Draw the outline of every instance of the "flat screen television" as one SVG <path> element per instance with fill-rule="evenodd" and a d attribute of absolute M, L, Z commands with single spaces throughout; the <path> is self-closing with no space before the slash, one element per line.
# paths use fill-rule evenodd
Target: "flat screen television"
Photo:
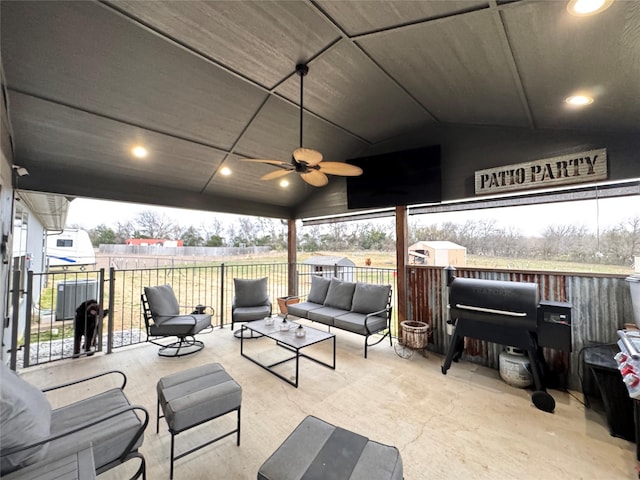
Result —
<path fill-rule="evenodd" d="M 349 209 L 394 207 L 401 205 L 410 205 L 441 202 L 441 190 L 440 145 L 435 145 L 421 148 L 370 156 L 356 158 L 347 162 L 363 168 L 363 175 L 356 177 L 347 177 L 347 201 Z"/>

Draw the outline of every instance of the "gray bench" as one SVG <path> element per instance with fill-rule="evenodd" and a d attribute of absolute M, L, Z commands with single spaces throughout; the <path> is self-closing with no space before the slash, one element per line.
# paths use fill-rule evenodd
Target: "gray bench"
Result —
<path fill-rule="evenodd" d="M 305 301 L 300 303 L 292 303 L 287 305 L 287 314 L 307 319 L 354 333 L 365 336 L 364 357 L 367 358 L 367 347 L 378 344 L 388 336 L 391 345 L 390 321 L 392 308 L 391 303 L 391 286 L 387 285 L 347 282 L 336 278 L 328 279 L 314 275 L 311 278 L 312 282 L 310 291 Z M 383 336 L 373 343 L 369 343 L 369 337 L 379 332 L 384 332 Z"/>
<path fill-rule="evenodd" d="M 307 416 L 269 458 L 261 466 L 257 475 L 257 480 L 401 480 L 403 476 L 403 466 L 400 454 L 396 447 L 381 444 L 358 434 L 330 424 L 313 416 Z"/>
<path fill-rule="evenodd" d="M 237 432 L 237 445 L 240 446 L 240 411 L 242 395 L 242 389 L 219 363 L 211 363 L 166 376 L 159 380 L 157 386 L 157 412 L 156 433 L 159 432 L 159 419 L 165 417 L 171 436 L 170 477 L 173 479 L 174 461 Z M 180 433 L 233 411 L 237 411 L 237 428 L 213 439 L 178 455 L 174 454 L 175 436 Z M 163 415 L 159 414 L 162 408 Z"/>

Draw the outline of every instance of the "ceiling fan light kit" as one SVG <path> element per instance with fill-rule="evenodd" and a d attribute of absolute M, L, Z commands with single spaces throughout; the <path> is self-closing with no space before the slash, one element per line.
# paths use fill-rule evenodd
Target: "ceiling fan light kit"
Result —
<path fill-rule="evenodd" d="M 323 155 L 316 150 L 303 147 L 303 98 L 304 84 L 303 79 L 310 70 L 306 64 L 297 64 L 296 73 L 300 78 L 300 139 L 299 148 L 294 149 L 290 162 L 264 159 L 249 159 L 244 161 L 269 164 L 280 169 L 263 175 L 260 180 L 271 180 L 283 177 L 292 173 L 298 173 L 305 182 L 316 187 L 321 187 L 328 184 L 328 175 L 351 176 L 360 176 L 363 172 L 360 167 L 340 162 L 323 162 Z"/>

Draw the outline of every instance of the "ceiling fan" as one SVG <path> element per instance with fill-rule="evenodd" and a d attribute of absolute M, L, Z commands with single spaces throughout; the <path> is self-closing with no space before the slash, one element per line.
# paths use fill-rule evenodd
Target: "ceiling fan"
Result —
<path fill-rule="evenodd" d="M 304 148 L 302 139 L 303 133 L 303 79 L 307 74 L 310 68 L 305 64 L 298 64 L 296 67 L 296 73 L 300 78 L 300 146 L 293 151 L 291 161 L 289 162 L 276 160 L 260 159 L 248 159 L 243 161 L 265 163 L 279 168 L 280 169 L 261 176 L 261 180 L 271 180 L 282 177 L 294 172 L 299 174 L 304 181 L 309 184 L 316 187 L 321 187 L 328 184 L 328 175 L 353 176 L 358 176 L 363 173 L 362 169 L 356 166 L 340 162 L 323 162 L 323 156 L 319 151 L 308 148 Z"/>

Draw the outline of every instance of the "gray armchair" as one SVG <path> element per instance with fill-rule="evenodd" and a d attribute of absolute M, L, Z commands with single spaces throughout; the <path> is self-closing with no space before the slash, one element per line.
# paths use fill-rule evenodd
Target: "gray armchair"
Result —
<path fill-rule="evenodd" d="M 144 407 L 130 404 L 124 393 L 126 375 L 119 371 L 111 371 L 41 390 L 29 384 L 0 361 L 0 455 L 1 461 L 0 476 L 4 478 L 35 478 L 31 473 L 35 468 L 39 471 L 50 471 L 72 450 L 91 449 L 93 454 L 93 467 L 98 475 L 133 458 L 140 459 L 140 466 L 133 478 L 146 477 L 144 456 L 138 451 L 143 442 L 145 429 L 148 423 L 148 412 Z M 81 399 L 53 410 L 44 392 L 65 388 L 70 389 L 75 387 Z M 121 385 L 109 389 L 101 388 L 107 375 L 121 379 Z M 89 397 L 86 393 L 91 381 L 98 392 Z"/>
<path fill-rule="evenodd" d="M 205 306 L 188 314 L 181 314 L 177 299 L 171 285 L 163 285 L 152 287 L 145 287 L 141 298 L 147 334 L 147 341 L 161 347 L 158 354 L 165 357 L 177 357 L 199 352 L 204 346 L 203 342 L 195 339 L 195 335 L 211 327 L 211 321 L 212 313 L 204 313 Z M 177 337 L 177 341 L 166 344 L 158 341 L 163 337 Z"/>
<path fill-rule="evenodd" d="M 234 324 L 252 321 L 262 319 L 271 315 L 272 306 L 267 289 L 267 277 L 257 279 L 234 279 L 234 298 L 232 304 L 232 323 L 231 328 L 234 329 Z M 239 336 L 239 331 L 234 331 L 234 335 Z"/>

